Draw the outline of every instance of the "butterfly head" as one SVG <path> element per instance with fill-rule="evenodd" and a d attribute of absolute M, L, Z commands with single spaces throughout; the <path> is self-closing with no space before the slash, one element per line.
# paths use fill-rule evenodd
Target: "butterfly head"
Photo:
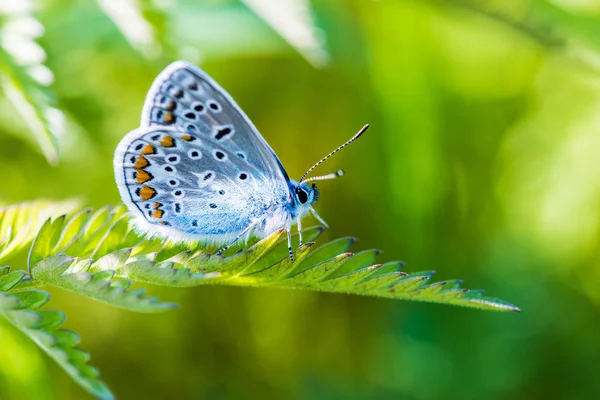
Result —
<path fill-rule="evenodd" d="M 315 184 L 310 185 L 306 183 L 300 183 L 295 185 L 293 192 L 295 197 L 295 203 L 300 207 L 310 207 L 318 200 L 319 196 L 319 191 Z"/>

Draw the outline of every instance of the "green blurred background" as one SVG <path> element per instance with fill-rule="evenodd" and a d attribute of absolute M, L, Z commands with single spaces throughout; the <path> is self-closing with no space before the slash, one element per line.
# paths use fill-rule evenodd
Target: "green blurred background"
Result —
<path fill-rule="evenodd" d="M 51 307 L 67 313 L 66 327 L 78 331 L 103 379 L 120 399 L 332 398 L 421 399 L 459 398 L 600 399 L 600 240 L 600 2 L 593 0 L 312 0 L 181 1 L 121 0 L 0 0 L 0 62 L 2 77 L 0 101 L 0 204 L 43 198 L 76 198 L 91 206 L 120 203 L 112 172 L 113 151 L 124 134 L 137 126 L 146 91 L 157 73 L 172 60 L 185 59 L 201 66 L 230 92 L 278 154 L 290 175 L 297 178 L 314 162 L 369 122 L 372 129 L 358 142 L 320 168 L 322 173 L 345 168 L 345 178 L 320 184 L 322 196 L 316 208 L 331 226 L 321 241 L 347 235 L 359 237 L 354 249 L 382 248 L 382 260 L 403 259 L 409 271 L 436 269 L 438 279 L 463 278 L 466 287 L 481 288 L 522 308 L 522 314 L 503 314 L 445 306 L 311 292 L 221 287 L 148 290 L 182 306 L 177 311 L 156 315 L 137 315 L 53 289 Z M 29 340 L 4 322 L 0 322 L 0 399 L 84 399 L 91 398 Z M 39 121 L 58 137 L 60 163 L 50 168 L 53 154 Z"/>

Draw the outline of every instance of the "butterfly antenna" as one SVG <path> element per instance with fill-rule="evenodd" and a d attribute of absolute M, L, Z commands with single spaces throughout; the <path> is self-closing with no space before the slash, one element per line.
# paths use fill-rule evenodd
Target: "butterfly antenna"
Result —
<path fill-rule="evenodd" d="M 366 124 L 350 139 L 346 142 L 331 152 L 307 170 L 305 174 L 300 178 L 299 184 L 305 181 L 304 179 L 317 167 L 333 155 L 357 139 L 369 128 L 369 124 Z M 343 171 L 340 170 L 335 173 L 318 177 L 312 178 L 306 181 L 313 180 L 319 180 L 336 178 L 343 175 Z"/>
<path fill-rule="evenodd" d="M 303 182 L 318 181 L 330 179 L 334 179 L 340 177 L 344 175 L 344 171 L 342 170 L 337 170 L 339 171 L 325 175 L 314 177 L 309 178 L 304 180 Z"/>

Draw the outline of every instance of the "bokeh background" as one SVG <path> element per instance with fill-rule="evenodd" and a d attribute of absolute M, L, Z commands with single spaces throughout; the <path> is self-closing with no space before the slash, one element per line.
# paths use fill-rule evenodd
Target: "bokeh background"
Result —
<path fill-rule="evenodd" d="M 344 167 L 345 178 L 320 184 L 322 196 L 316 209 L 332 225 L 320 241 L 348 235 L 359 237 L 354 249 L 382 248 L 381 260 L 403 259 L 409 271 L 437 269 L 436 279 L 463 278 L 466 287 L 479 288 L 520 306 L 522 314 L 501 314 L 439 305 L 297 291 L 212 287 L 148 290 L 166 300 L 180 303 L 179 310 L 157 315 L 137 315 L 54 290 L 51 306 L 68 314 L 66 327 L 78 331 L 106 383 L 120 399 L 334 398 L 421 399 L 459 398 L 600 399 L 600 156 L 600 3 L 594 0 L 242 0 L 44 0 L 1 0 L 0 5 L 0 204 L 43 198 L 76 198 L 91 206 L 120 203 L 112 172 L 112 152 L 125 133 L 137 126 L 145 94 L 156 74 L 172 60 L 185 59 L 201 66 L 233 95 L 280 157 L 292 177 L 299 177 L 309 166 L 368 122 L 372 127 L 362 139 L 321 167 L 323 174 Z M 0 322 L 0 399 L 91 399 L 23 334 Z M 50 134 L 56 137 L 59 151 L 55 155 Z"/>

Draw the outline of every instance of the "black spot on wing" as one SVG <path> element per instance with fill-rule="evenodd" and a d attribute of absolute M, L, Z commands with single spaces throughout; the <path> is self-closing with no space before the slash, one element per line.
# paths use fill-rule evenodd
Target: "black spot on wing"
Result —
<path fill-rule="evenodd" d="M 217 129 L 215 136 L 215 140 L 220 140 L 229 135 L 233 133 L 233 129 L 230 127 L 228 126 Z"/>

